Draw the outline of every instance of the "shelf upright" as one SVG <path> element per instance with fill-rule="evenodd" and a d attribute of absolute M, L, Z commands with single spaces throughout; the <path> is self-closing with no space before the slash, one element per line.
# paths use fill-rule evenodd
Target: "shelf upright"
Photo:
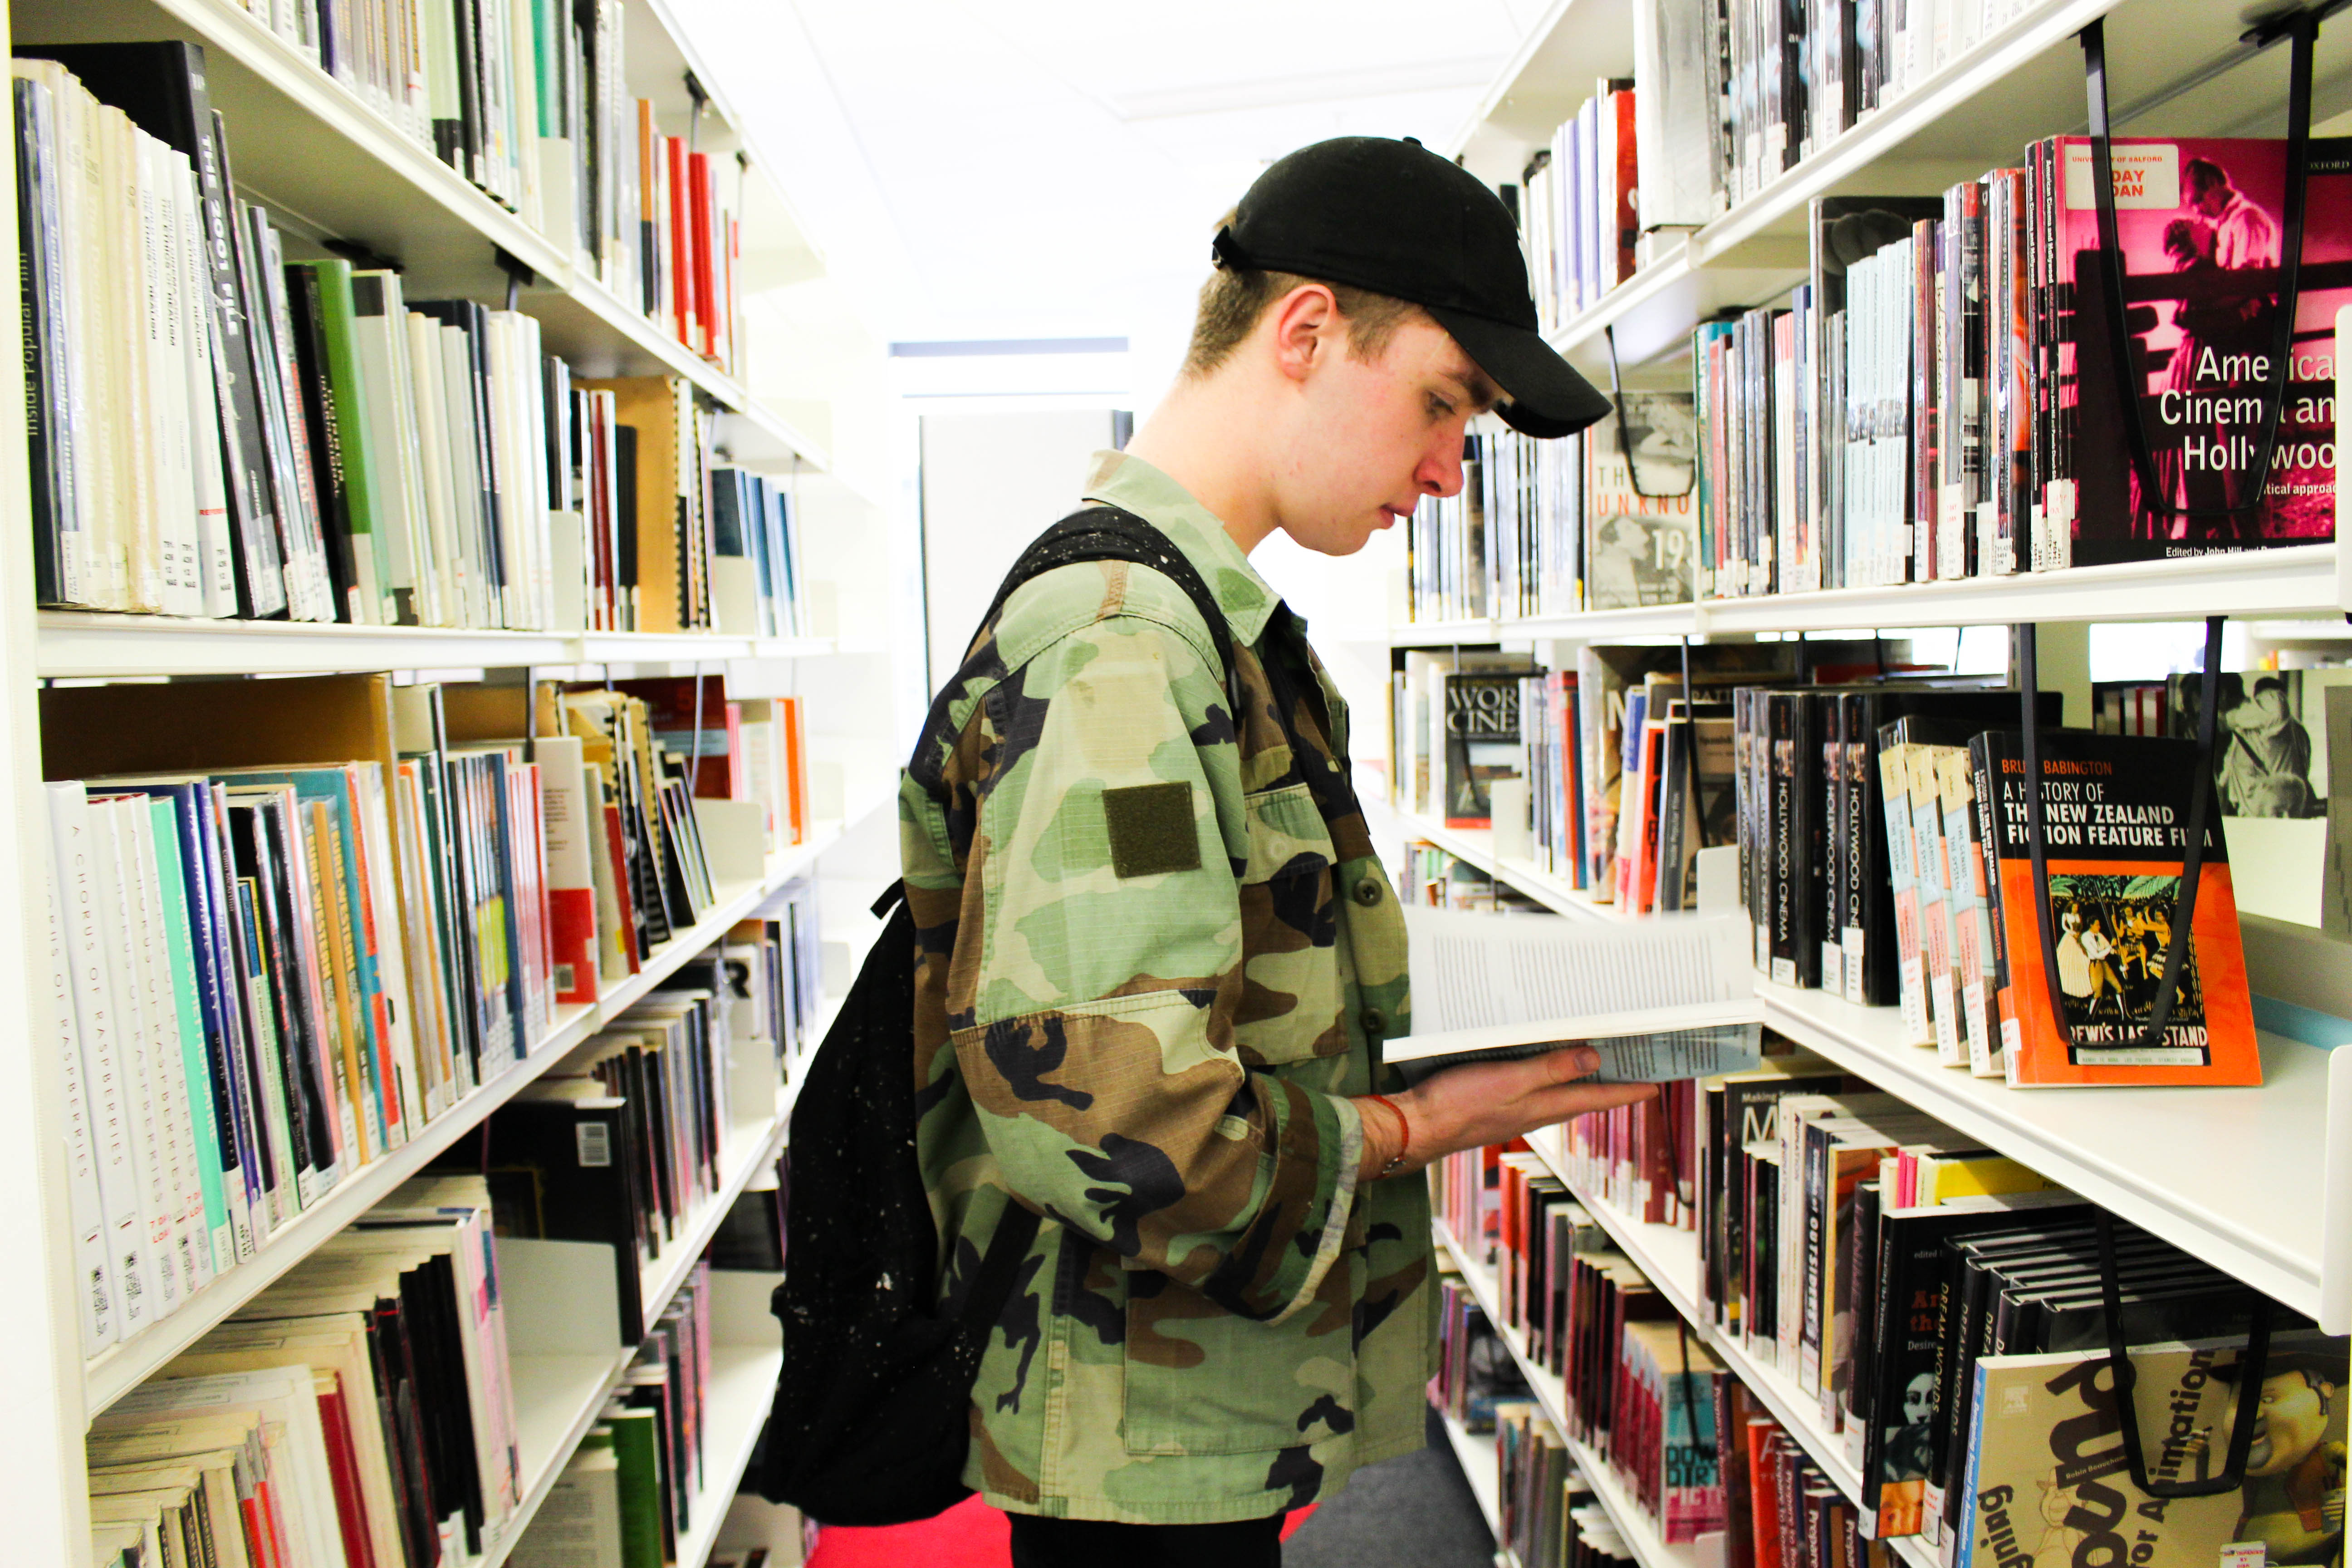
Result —
<path fill-rule="evenodd" d="M 9 1286 L 0 1292 L 0 1337 L 13 1348 L 0 1362 L 0 1404 L 11 1415 L 0 1427 L 0 1516 L 8 1521 L 10 1556 L 27 1563 L 79 1563 L 89 1554 L 89 1510 L 82 1452 L 81 1353 L 61 1114 L 65 1090 L 50 1030 L 41 1026 L 49 988 L 48 832 L 40 780 L 35 605 L 21 329 L 19 314 L 12 310 L 0 332 L 0 405 L 7 430 L 0 441 L 0 516 L 12 520 L 0 531 L 0 708 L 8 810 L 0 815 L 0 883 L 16 891 L 14 900 L 0 900 L 0 993 L 19 998 L 0 1054 L 0 1256 L 9 1259 Z M 9 223 L 0 247 L 12 277 L 17 263 L 16 226 Z M 0 152 L 6 189 L 15 189 L 14 136 Z M 13 35 L 0 23 L 0 45 Z"/>

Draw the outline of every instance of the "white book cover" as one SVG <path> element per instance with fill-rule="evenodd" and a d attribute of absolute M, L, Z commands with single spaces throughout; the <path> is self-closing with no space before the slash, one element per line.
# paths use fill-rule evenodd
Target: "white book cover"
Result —
<path fill-rule="evenodd" d="M 110 222 L 101 252 L 112 287 L 112 313 L 105 340 L 119 393 L 114 429 L 123 439 L 118 463 L 124 480 L 117 520 L 127 587 L 127 607 L 158 614 L 166 606 L 157 482 L 155 410 L 152 405 L 144 289 L 149 274 L 147 237 L 134 128 L 121 111 L 100 106 L 96 111 L 103 195 Z"/>
<path fill-rule="evenodd" d="M 126 1285 L 126 1331 L 168 1313 L 177 1306 L 180 1294 L 172 1246 L 171 1207 L 165 1194 L 165 1167 L 131 934 L 116 813 L 94 801 L 87 808 L 88 842 L 96 900 L 96 926 L 103 949 L 104 1014 L 112 1023 L 131 1189 L 126 1201 L 135 1211 L 139 1281 L 148 1289 L 134 1296 Z"/>
<path fill-rule="evenodd" d="M 423 500 L 420 459 L 415 438 L 413 398 L 405 372 L 406 313 L 396 272 L 355 270 L 352 278 L 354 338 L 374 484 L 376 547 L 382 575 L 379 586 L 389 603 L 395 624 L 434 624 L 424 616 L 431 595 L 420 561 Z"/>
<path fill-rule="evenodd" d="M 204 615 L 205 563 L 202 558 L 186 367 L 187 346 L 183 340 L 184 264 L 180 253 L 179 179 L 188 169 L 185 159 L 143 131 L 133 129 L 139 178 L 145 278 L 142 289 L 157 500 L 156 518 L 165 563 L 165 611 L 189 616 Z"/>
<path fill-rule="evenodd" d="M 122 860 L 141 1003 L 164 1158 L 165 1193 L 170 1207 L 173 1250 L 183 1291 L 190 1294 L 208 1283 L 211 1276 L 211 1237 L 205 1221 L 178 997 L 173 986 L 154 836 L 153 797 L 142 794 L 114 798 L 118 848 Z"/>
<path fill-rule="evenodd" d="M 508 1561 L 511 1568 L 625 1568 L 619 1494 L 618 1458 L 608 1445 L 584 1448 L 575 1453 L 539 1509 Z"/>
<path fill-rule="evenodd" d="M 100 1176 L 99 1128 L 95 1125 L 78 1022 L 72 936 L 58 895 L 59 870 L 54 852 L 44 868 L 50 951 L 49 1014 L 42 1020 L 62 1068 L 68 1165 L 68 1205 L 73 1233 L 76 1276 L 75 1290 L 80 1308 L 84 1354 L 92 1354 L 116 1339 L 118 1321 L 110 1243 Z"/>
<path fill-rule="evenodd" d="M 259 1416 L 269 1465 L 290 1533 L 307 1554 L 307 1561 L 325 1568 L 349 1568 L 333 1508 L 334 1489 L 311 1370 L 306 1365 L 194 1378 L 152 1381 L 131 1390 L 91 1423 L 91 1433 L 131 1431 L 157 1417 L 203 1418 L 209 1415 L 247 1413 Z"/>
<path fill-rule="evenodd" d="M 526 480 L 536 469 L 520 445 L 513 411 L 515 371 L 515 335 L 510 325 L 510 311 L 488 314 L 487 349 L 489 377 L 484 400 L 492 491 L 498 501 L 499 546 L 506 574 L 503 592 L 503 625 L 524 629 L 537 625 L 530 588 L 533 574 L 523 509 L 530 499 Z"/>
<path fill-rule="evenodd" d="M 1755 990 L 1747 921 L 1736 912 L 1662 916 L 1624 923 L 1407 907 L 1403 910 L 1409 942 L 1414 1031 L 1383 1045 L 1383 1058 L 1412 1074 L 1468 1060 L 1522 1056 L 1571 1043 L 1591 1044 L 1602 1058 L 1595 1082 L 1654 1082 L 1743 1069 L 1759 1060 L 1763 1006 Z"/>
<path fill-rule="evenodd" d="M 422 312 L 404 313 L 405 343 L 404 360 L 411 396 L 404 402 L 413 416 L 421 500 L 423 566 L 433 583 L 437 608 L 433 625 L 471 626 L 467 575 L 458 546 L 457 512 L 444 409 L 438 322 Z"/>
<path fill-rule="evenodd" d="M 475 617 L 470 624 L 482 629 L 507 626 L 502 595 L 489 574 L 488 524 L 482 509 L 487 484 L 479 456 L 483 448 L 474 416 L 470 338 L 462 329 L 444 324 L 439 331 L 443 380 L 442 403 L 461 557 L 467 567 L 468 604 Z"/>

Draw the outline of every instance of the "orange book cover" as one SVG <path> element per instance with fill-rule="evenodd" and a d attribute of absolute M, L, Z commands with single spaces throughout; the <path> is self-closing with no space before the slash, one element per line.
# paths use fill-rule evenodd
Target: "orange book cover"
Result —
<path fill-rule="evenodd" d="M 2183 981 L 2159 1041 L 2142 1041 L 2173 929 L 2197 759 L 2190 741 L 2062 731 L 2045 734 L 2041 750 L 2049 901 L 2063 1029 L 2055 1016 L 2033 899 L 2021 734 L 2012 731 L 1979 735 L 1970 746 L 1980 793 L 1992 784 L 2004 987 L 2017 1026 L 2007 1064 L 2011 1086 L 2134 1085 L 2249 1086 L 2263 1081 L 2219 803 L 2211 805 Z"/>
<path fill-rule="evenodd" d="M 693 288 L 691 227 L 688 209 L 691 197 L 685 142 L 678 138 L 664 138 L 667 187 L 667 253 L 672 324 L 677 340 L 691 347 L 697 343 L 695 295 Z"/>
<path fill-rule="evenodd" d="M 778 700 L 783 721 L 784 758 L 792 845 L 807 843 L 809 824 L 807 757 L 803 700 L 797 697 Z"/>

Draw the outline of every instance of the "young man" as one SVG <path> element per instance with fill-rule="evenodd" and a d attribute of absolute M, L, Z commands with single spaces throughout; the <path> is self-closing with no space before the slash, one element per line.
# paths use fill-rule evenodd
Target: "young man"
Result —
<path fill-rule="evenodd" d="M 1222 230 L 1184 374 L 1123 454 L 1101 454 L 1085 494 L 1147 519 L 1209 584 L 1232 635 L 1234 694 L 1195 603 L 1164 574 L 1126 563 L 1061 565 L 1016 590 L 940 696 L 901 785 L 903 868 L 918 939 L 919 1152 L 956 1298 L 1012 1203 L 1045 1216 L 974 1386 L 968 1483 L 1013 1515 L 1014 1563 L 1276 1563 L 1282 1512 L 1333 1493 L 1356 1467 L 1419 1448 L 1434 1321 L 1425 1163 L 1648 1093 L 1585 1084 L 1590 1051 L 1460 1068 L 1403 1092 L 1379 1064 L 1381 1042 L 1407 1029 L 1403 924 L 1348 782 L 1348 716 L 1293 617 L 1246 558 L 1274 531 L 1336 556 L 1460 485 L 1465 422 L 1490 405 L 1529 434 L 1557 437 L 1593 422 L 1608 405 L 1540 341 L 1512 219 L 1490 191 L 1416 143 L 1349 137 L 1304 149 L 1267 169 Z"/>

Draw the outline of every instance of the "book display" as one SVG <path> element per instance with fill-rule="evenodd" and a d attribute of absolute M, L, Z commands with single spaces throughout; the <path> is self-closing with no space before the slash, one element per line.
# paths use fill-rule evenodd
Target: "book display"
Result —
<path fill-rule="evenodd" d="M 2350 1016 L 2331 723 L 2344 639 L 2333 513 L 2341 153 L 2326 123 L 2306 148 L 2296 294 L 2282 299 L 2293 175 L 2282 127 L 2287 47 L 2260 78 L 2222 65 L 2289 39 L 2169 2 L 1765 8 L 1571 0 L 1547 15 L 1449 151 L 1517 196 L 1546 336 L 1599 384 L 1622 386 L 1625 413 L 1555 444 L 1475 427 L 1463 498 L 1423 507 L 1392 613 L 1391 807 L 1375 840 L 1404 850 L 1399 892 L 1413 906 L 1608 922 L 1710 909 L 1744 917 L 1765 1029 L 1761 1061 L 1433 1169 L 1449 1280 L 1435 1400 L 1495 1525 L 1503 1562 L 1959 1564 L 2099 1554 L 2106 1519 L 2144 1519 L 2147 1561 L 2341 1561 L 2333 1513 L 2290 1511 L 2264 1454 L 2216 1496 L 2168 1500 L 2166 1480 L 2219 1476 L 2248 1379 L 2310 1416 L 2281 1455 L 2335 1488 L 2328 1410 L 2348 1377 L 2352 1261 L 2334 1242 L 2352 1208 L 2317 1176 L 2352 1131 L 2352 1079 L 2331 1052 Z M 1452 671 L 1520 659 L 1517 749 L 1486 769 L 1486 824 L 1448 818 L 1436 717 Z M 2078 34 L 2101 16 L 2117 100 L 2155 104 L 2111 144 L 2124 308 L 2112 309 Z M 2252 618 L 2209 688 L 2200 662 L 2098 653 L 2101 622 Z M 1720 1503 L 1716 1525 L 1688 1536 L 1643 1467 L 1650 1442 L 1705 1429 Z M 1688 510 L 1688 574 L 1671 595 L 1632 591 L 1610 520 Z M 1963 662 L 1951 628 L 2042 627 L 2031 782 L 2019 653 Z M 2108 1283 L 2137 1372 L 2142 1475 L 2126 1462 L 2102 1297 Z M 1731 1393 L 1674 1419 L 1642 1403 L 1676 1373 Z M 1675 437 L 1635 397 L 1678 399 Z M 2277 455 L 2260 490 L 2252 478 L 2274 412 Z M 2271 1350 L 2256 1373 L 2248 1338 L 2266 1311 Z"/>
<path fill-rule="evenodd" d="M 576 1561 L 581 1540 L 616 1561 L 704 1568 L 761 1428 L 781 1352 L 766 1301 L 781 1266 L 782 1157 L 792 1099 L 830 1014 L 818 890 L 825 858 L 885 802 L 882 788 L 843 775 L 839 716 L 790 661 L 834 655 L 835 580 L 879 516 L 828 469 L 827 453 L 751 396 L 746 259 L 805 247 L 770 171 L 658 0 L 574 7 L 196 4 L 100 12 L 30 0 L 9 14 L 25 422 L 0 479 L 21 497 L 0 624 L 7 676 L 20 988 L 37 1020 L 6 1096 L 24 1114 L 11 1235 L 24 1259 L 11 1322 L 35 1367 L 11 1392 L 28 1437 L 6 1466 L 13 1552 L 30 1562 L 405 1567 Z"/>

